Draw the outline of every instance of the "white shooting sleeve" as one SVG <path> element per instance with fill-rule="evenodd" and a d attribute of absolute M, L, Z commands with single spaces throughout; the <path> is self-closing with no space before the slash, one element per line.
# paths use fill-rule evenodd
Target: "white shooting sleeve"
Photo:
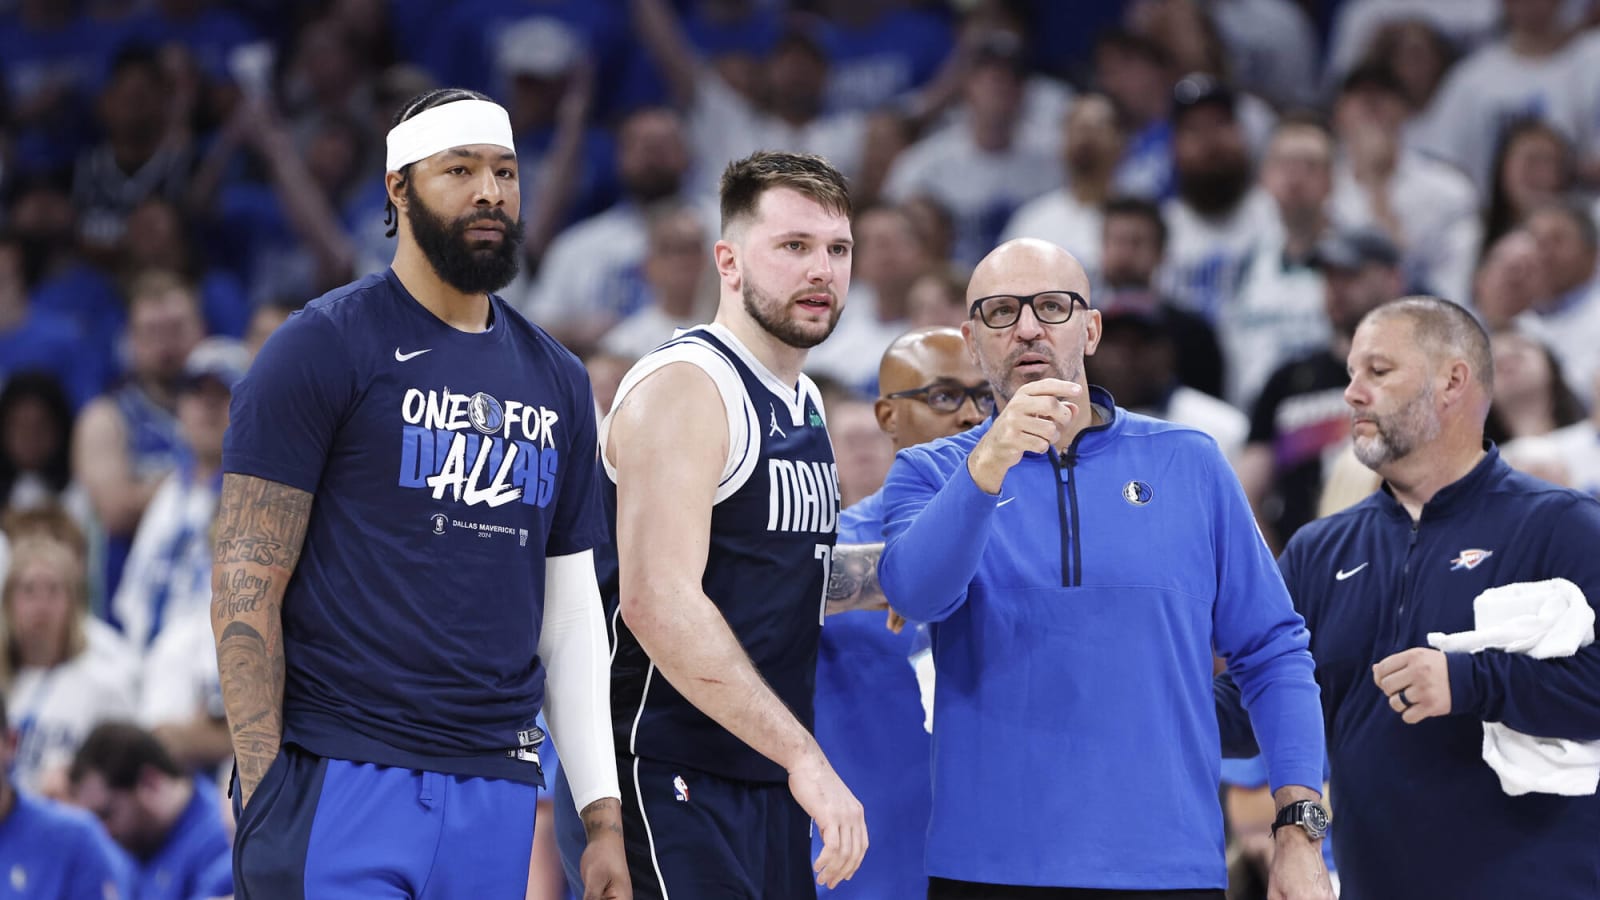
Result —
<path fill-rule="evenodd" d="M 546 558 L 545 609 L 538 650 L 546 670 L 545 717 L 579 812 L 597 799 L 621 798 L 613 744 L 609 696 L 610 686 L 608 645 L 592 550 Z"/>

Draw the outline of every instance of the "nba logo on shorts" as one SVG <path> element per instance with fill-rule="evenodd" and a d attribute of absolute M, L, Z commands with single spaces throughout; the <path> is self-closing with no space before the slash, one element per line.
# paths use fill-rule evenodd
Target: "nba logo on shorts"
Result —
<path fill-rule="evenodd" d="M 676 801 L 681 802 L 688 802 L 689 798 L 689 790 L 684 780 L 678 775 L 674 775 L 673 780 L 674 796 Z"/>
<path fill-rule="evenodd" d="M 445 533 L 445 528 L 448 520 L 444 514 L 434 514 L 431 518 L 433 529 L 433 533 L 437 535 L 441 535 Z"/>

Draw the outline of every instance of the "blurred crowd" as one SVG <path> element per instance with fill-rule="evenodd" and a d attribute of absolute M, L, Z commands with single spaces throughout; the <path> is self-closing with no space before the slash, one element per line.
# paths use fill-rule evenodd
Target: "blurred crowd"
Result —
<path fill-rule="evenodd" d="M 0 572 L 4 573 L 0 685 L 17 735 L 9 783 L 91 806 L 106 792 L 149 807 L 111 836 L 145 860 L 175 826 L 175 798 L 112 784 L 79 756 L 98 724 L 132 720 L 138 728 L 97 736 L 100 757 L 157 759 L 159 773 L 223 772 L 229 756 L 209 624 L 211 528 L 231 391 L 270 332 L 306 300 L 390 262 L 382 171 L 384 137 L 401 103 L 434 85 L 480 89 L 508 107 L 516 136 L 528 237 L 521 274 L 504 296 L 586 360 L 603 411 L 630 362 L 714 306 L 715 185 L 725 163 L 762 147 L 821 153 L 852 179 L 857 247 L 852 287 L 836 334 L 811 354 L 808 372 L 825 388 L 845 505 L 877 490 L 893 456 L 871 413 L 880 355 L 906 329 L 966 320 L 966 269 L 1004 238 L 1032 236 L 1062 244 L 1086 264 L 1106 329 L 1088 373 L 1125 407 L 1204 429 L 1227 450 L 1271 544 L 1374 482 L 1348 459 L 1345 355 L 1355 322 L 1380 301 L 1425 292 L 1468 304 L 1494 334 L 1495 398 L 1489 430 L 1511 462 L 1555 482 L 1600 493 L 1600 293 L 1595 188 L 1600 185 L 1600 3 L 1589 0 L 156 0 L 0 0 Z M 1240 834 L 1264 827 L 1249 804 L 1230 809 Z"/>

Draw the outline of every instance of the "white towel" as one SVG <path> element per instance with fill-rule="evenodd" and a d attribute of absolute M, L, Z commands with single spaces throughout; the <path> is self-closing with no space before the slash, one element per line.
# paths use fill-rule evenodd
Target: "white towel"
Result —
<path fill-rule="evenodd" d="M 1559 578 L 1545 581 L 1518 583 L 1485 590 L 1474 599 L 1475 630 L 1450 634 L 1428 633 L 1428 644 L 1445 652 L 1478 652 L 1486 648 L 1521 653 L 1541 659 L 1569 656 L 1594 641 L 1595 616 L 1580 588 L 1568 580 Z M 1572 796 L 1594 795 L 1600 787 L 1600 743 L 1533 737 L 1496 723 L 1484 723 L 1483 758 L 1498 775 L 1503 790 L 1512 797 L 1532 792 Z"/>

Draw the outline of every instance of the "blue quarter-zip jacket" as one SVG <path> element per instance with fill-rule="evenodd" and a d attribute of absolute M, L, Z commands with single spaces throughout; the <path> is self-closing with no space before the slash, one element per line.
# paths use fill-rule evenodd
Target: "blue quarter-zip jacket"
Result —
<path fill-rule="evenodd" d="M 1493 449 L 1469 474 L 1435 494 L 1415 521 L 1385 488 L 1341 513 L 1297 531 L 1280 560 L 1289 587 L 1309 626 L 1330 742 L 1331 789 L 1342 900 L 1501 899 L 1575 900 L 1600 898 L 1600 797 L 1507 796 L 1481 756 L 1485 720 L 1542 737 L 1600 740 L 1600 645 L 1591 645 L 1570 658 L 1543 660 L 1497 651 L 1447 655 L 1452 713 L 1407 726 L 1374 683 L 1371 666 L 1396 652 L 1426 645 L 1427 632 L 1460 632 L 1474 628 L 1473 599 L 1488 587 L 1560 577 L 1576 582 L 1593 606 L 1600 597 L 1600 502 L 1511 470 Z"/>
<path fill-rule="evenodd" d="M 878 571 L 890 603 L 910 619 L 931 622 L 937 672 L 933 749 L 934 798 L 927 853 L 929 875 L 986 883 L 1136 890 L 1224 888 L 1226 884 L 1222 817 L 1218 802 L 1220 755 L 1211 673 L 1214 647 L 1234 672 L 1270 769 L 1270 784 L 1321 786 L 1323 733 L 1306 634 L 1232 471 L 1211 437 L 1116 408 L 1109 394 L 1095 387 L 1090 398 L 1111 419 L 1080 434 L 1065 454 L 1028 455 L 1007 474 L 999 497 L 981 491 L 968 473 L 967 458 L 994 420 L 957 436 L 901 451 L 884 487 L 887 547 Z"/>

